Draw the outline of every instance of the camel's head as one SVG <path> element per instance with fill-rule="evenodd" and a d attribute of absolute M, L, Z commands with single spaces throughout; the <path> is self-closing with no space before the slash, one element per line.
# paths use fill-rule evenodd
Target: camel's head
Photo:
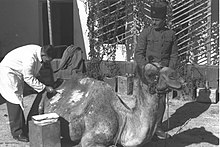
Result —
<path fill-rule="evenodd" d="M 150 88 L 150 92 L 151 94 L 158 93 L 165 93 L 171 90 L 180 90 L 184 84 L 184 79 L 174 70 L 168 67 L 164 67 L 162 68 L 152 68 L 149 70 L 145 68 L 144 75 L 145 80 L 147 84 L 148 84 Z"/>
<path fill-rule="evenodd" d="M 166 90 L 167 89 L 180 90 L 185 83 L 183 78 L 181 77 L 179 73 L 172 69 L 168 67 L 165 67 L 160 70 L 160 77 L 158 82 L 157 89 L 160 91 Z"/>

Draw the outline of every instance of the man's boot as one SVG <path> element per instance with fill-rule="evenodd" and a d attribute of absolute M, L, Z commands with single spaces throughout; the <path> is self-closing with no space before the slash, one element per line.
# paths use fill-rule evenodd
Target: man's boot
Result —
<path fill-rule="evenodd" d="M 155 132 L 155 136 L 156 134 L 157 138 L 162 139 L 166 139 L 171 137 L 172 136 L 162 130 L 162 126 L 163 118 L 165 112 L 166 104 L 166 94 L 161 94 L 159 95 L 160 97 L 160 109 L 159 111 L 161 112 L 157 128 Z"/>

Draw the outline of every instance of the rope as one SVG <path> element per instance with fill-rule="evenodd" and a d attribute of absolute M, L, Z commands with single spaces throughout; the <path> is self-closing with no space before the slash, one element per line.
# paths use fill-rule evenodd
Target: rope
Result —
<path fill-rule="evenodd" d="M 169 107 L 169 101 L 170 95 L 172 91 L 169 93 L 167 93 L 167 103 L 166 101 L 167 105 L 167 118 L 168 126 L 167 126 L 169 130 L 170 126 L 170 122 L 169 119 L 170 115 L 169 117 L 169 110 L 170 112 Z"/>
<path fill-rule="evenodd" d="M 185 126 L 191 121 L 191 118 L 187 120 L 177 131 L 174 135 L 176 135 L 180 133 L 180 132 L 183 128 Z"/>

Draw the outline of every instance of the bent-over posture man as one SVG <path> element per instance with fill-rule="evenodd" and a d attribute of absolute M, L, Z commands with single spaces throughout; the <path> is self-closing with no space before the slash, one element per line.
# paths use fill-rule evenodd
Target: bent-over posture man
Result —
<path fill-rule="evenodd" d="M 43 46 L 36 45 L 30 44 L 32 45 L 26 45 L 15 49 L 9 52 L 0 63 L 0 93 L 7 101 L 7 105 L 9 120 L 9 122 L 11 133 L 14 139 L 20 141 L 27 142 L 29 141 L 28 137 L 27 132 L 25 132 L 27 126 L 25 124 L 23 101 L 23 95 L 24 81 L 36 91 L 41 92 L 45 90 L 48 92 L 53 93 L 57 92 L 53 88 L 44 84 L 39 81 L 36 77 L 43 63 L 50 62 L 53 58 L 53 46 L 49 45 Z"/>
<path fill-rule="evenodd" d="M 135 60 L 137 63 L 137 68 L 138 74 L 142 74 L 144 69 L 149 72 L 149 73 L 158 69 L 162 69 L 164 67 L 169 67 L 173 69 L 175 69 L 176 64 L 178 56 L 178 52 L 176 39 L 175 32 L 171 30 L 166 27 L 166 23 L 167 3 L 165 2 L 156 2 L 152 4 L 151 9 L 152 26 L 143 29 L 143 30 L 140 34 L 138 41 L 137 47 L 135 50 Z M 170 135 L 164 132 L 161 128 L 163 117 L 161 119 L 161 120 L 158 125 L 156 132 L 157 137 L 161 139 L 166 139 L 164 138 L 170 137 Z M 165 94 L 161 94 L 163 101 L 163 114 L 164 116 L 165 106 L 165 102 L 166 94 L 164 93 Z"/>

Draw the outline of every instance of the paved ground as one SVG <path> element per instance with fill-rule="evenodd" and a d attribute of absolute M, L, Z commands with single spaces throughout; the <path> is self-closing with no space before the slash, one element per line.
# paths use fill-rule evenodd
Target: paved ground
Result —
<path fill-rule="evenodd" d="M 219 146 L 219 104 L 207 104 L 195 102 L 184 101 L 173 99 L 168 103 L 170 104 L 169 111 L 169 128 L 167 128 L 168 121 L 167 120 L 168 113 L 166 113 L 164 120 L 164 129 L 168 131 L 173 137 L 164 141 L 155 140 L 143 146 L 146 147 L 203 147 L 215 147 Z M 28 147 L 30 143 L 23 143 L 15 141 L 11 136 L 8 123 L 8 118 L 6 105 L 0 97 L 0 147 Z M 29 111 L 33 101 L 36 96 L 35 94 L 31 94 L 33 95 L 26 96 L 24 100 L 25 108 L 25 113 L 26 117 Z M 62 147 L 69 147 L 72 145 L 69 145 L 62 143 Z"/>

